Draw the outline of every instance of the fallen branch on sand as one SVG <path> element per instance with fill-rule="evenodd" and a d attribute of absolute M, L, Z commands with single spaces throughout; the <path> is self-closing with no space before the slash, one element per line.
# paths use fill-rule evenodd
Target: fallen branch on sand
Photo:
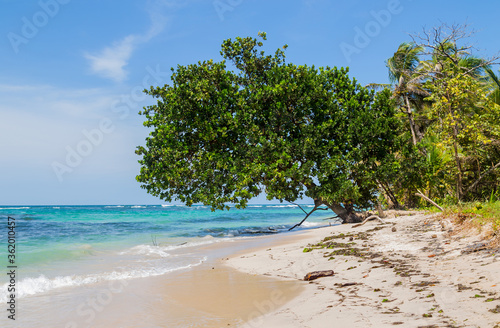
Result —
<path fill-rule="evenodd" d="M 352 228 L 355 228 L 363 225 L 370 220 L 376 219 L 380 221 L 382 224 L 386 224 L 386 222 L 378 216 L 376 215 L 372 215 L 368 217 L 364 220 L 364 221 L 358 224 L 352 226 Z"/>

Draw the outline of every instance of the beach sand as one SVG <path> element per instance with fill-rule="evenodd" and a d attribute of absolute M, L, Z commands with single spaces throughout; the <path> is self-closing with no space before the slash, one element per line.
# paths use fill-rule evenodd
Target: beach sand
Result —
<path fill-rule="evenodd" d="M 288 327 L 308 327 L 312 328 L 337 327 L 500 327 L 500 250 L 480 250 L 482 236 L 475 233 L 463 235 L 450 234 L 452 227 L 443 225 L 431 215 L 418 214 L 385 219 L 386 225 L 373 220 L 360 227 L 355 228 L 351 225 L 334 226 L 306 231 L 296 236 L 277 238 L 275 244 L 235 255 L 219 262 L 246 273 L 277 278 L 287 281 L 300 281 L 304 291 L 285 305 L 271 298 L 261 301 L 260 308 L 270 312 L 259 317 L 249 318 L 243 327 L 267 327 L 271 328 Z M 309 282 L 302 280 L 307 272 L 332 269 L 336 274 Z M 312 247 L 326 237 L 332 237 L 329 248 Z M 275 294 L 278 295 L 286 290 L 275 289 Z M 306 247 L 312 248 L 311 252 L 303 252 Z"/>
<path fill-rule="evenodd" d="M 277 289 L 285 291 L 280 297 L 282 304 L 288 303 L 304 289 L 293 281 L 284 281 L 258 275 L 253 275 L 245 273 L 223 266 L 216 268 L 206 265 L 194 269 L 174 274 L 140 280 L 130 281 L 122 293 L 106 306 L 102 313 L 96 313 L 96 317 L 89 324 L 84 321 L 88 318 L 83 316 L 77 327 L 181 327 L 202 327 L 213 328 L 241 326 L 246 320 L 262 315 L 254 306 L 273 297 L 273 291 Z"/>

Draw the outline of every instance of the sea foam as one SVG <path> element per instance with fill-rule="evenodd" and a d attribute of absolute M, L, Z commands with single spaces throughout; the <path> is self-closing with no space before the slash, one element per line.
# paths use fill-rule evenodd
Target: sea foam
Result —
<path fill-rule="evenodd" d="M 61 288 L 75 287 L 94 284 L 109 281 L 129 279 L 143 278 L 161 275 L 180 270 L 187 269 L 198 266 L 207 260 L 207 257 L 203 257 L 197 262 L 186 265 L 175 267 L 154 267 L 146 269 L 141 269 L 118 271 L 106 272 L 98 274 L 82 275 L 60 276 L 53 278 L 49 278 L 43 275 L 36 277 L 24 278 L 17 283 L 16 293 L 16 297 L 21 298 L 48 292 Z M 0 287 L 3 292 L 0 295 L 0 303 L 6 302 L 9 296 L 6 294 L 8 283 Z"/>

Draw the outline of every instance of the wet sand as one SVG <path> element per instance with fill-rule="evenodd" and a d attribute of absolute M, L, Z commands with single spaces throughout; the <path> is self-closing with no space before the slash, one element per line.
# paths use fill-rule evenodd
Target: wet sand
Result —
<path fill-rule="evenodd" d="M 207 259 L 202 265 L 159 276 L 143 278 L 114 280 L 90 285 L 58 289 L 51 292 L 19 300 L 17 318 L 15 322 L 4 320 L 6 316 L 0 319 L 0 327 L 62 327 L 66 328 L 97 327 L 204 327 L 213 328 L 241 326 L 245 322 L 262 316 L 279 308 L 300 294 L 303 288 L 298 281 L 285 281 L 275 278 L 246 273 L 222 264 L 228 256 L 250 249 L 266 247 L 287 235 L 250 238 L 234 241 L 225 241 L 202 247 L 193 247 L 189 252 L 207 255 Z"/>

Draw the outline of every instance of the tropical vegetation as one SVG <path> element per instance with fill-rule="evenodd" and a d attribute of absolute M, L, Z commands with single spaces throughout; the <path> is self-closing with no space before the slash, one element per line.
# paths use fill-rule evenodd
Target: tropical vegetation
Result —
<path fill-rule="evenodd" d="M 394 208 L 416 207 L 426 204 L 425 198 L 444 204 L 458 204 L 469 201 L 498 199 L 500 194 L 500 84 L 495 65 L 498 58 L 482 58 L 474 56 L 473 48 L 466 45 L 468 33 L 466 26 L 444 25 L 411 37 L 411 41 L 402 43 L 386 62 L 391 84 L 365 88 L 348 75 L 348 68 L 305 66 L 285 62 L 285 46 L 269 56 L 261 50 L 267 34 L 259 33 L 260 40 L 249 37 L 223 41 L 220 62 L 210 60 L 172 69 L 171 85 L 150 88 L 146 93 L 158 99 L 156 104 L 144 108 L 145 126 L 153 129 L 144 146 L 138 147 L 141 169 L 137 179 L 148 192 L 167 201 L 179 200 L 188 205 L 202 203 L 216 209 L 228 209 L 230 203 L 244 209 L 250 199 L 264 192 L 267 198 L 290 202 L 307 196 L 314 200 L 315 206 L 309 214 L 325 205 L 344 222 L 359 222 L 362 218 L 361 211 L 379 204 Z"/>
<path fill-rule="evenodd" d="M 475 57 L 472 52 L 473 48 L 465 44 L 467 33 L 465 26 L 443 26 L 424 33 L 424 36 L 414 36 L 412 42 L 402 43 L 393 56 L 386 61 L 392 83 L 391 89 L 400 111 L 400 118 L 405 121 L 405 128 L 401 130 L 402 134 L 409 134 L 413 145 L 417 148 L 420 159 L 425 161 L 425 165 L 420 166 L 420 178 L 402 187 L 399 182 L 392 185 L 404 204 L 413 207 L 419 202 L 414 198 L 405 196 L 421 189 L 425 195 L 441 202 L 452 204 L 460 202 L 489 199 L 493 195 L 499 196 L 500 158 L 500 108 L 498 104 L 498 80 L 492 68 L 498 58 L 483 58 Z"/>

